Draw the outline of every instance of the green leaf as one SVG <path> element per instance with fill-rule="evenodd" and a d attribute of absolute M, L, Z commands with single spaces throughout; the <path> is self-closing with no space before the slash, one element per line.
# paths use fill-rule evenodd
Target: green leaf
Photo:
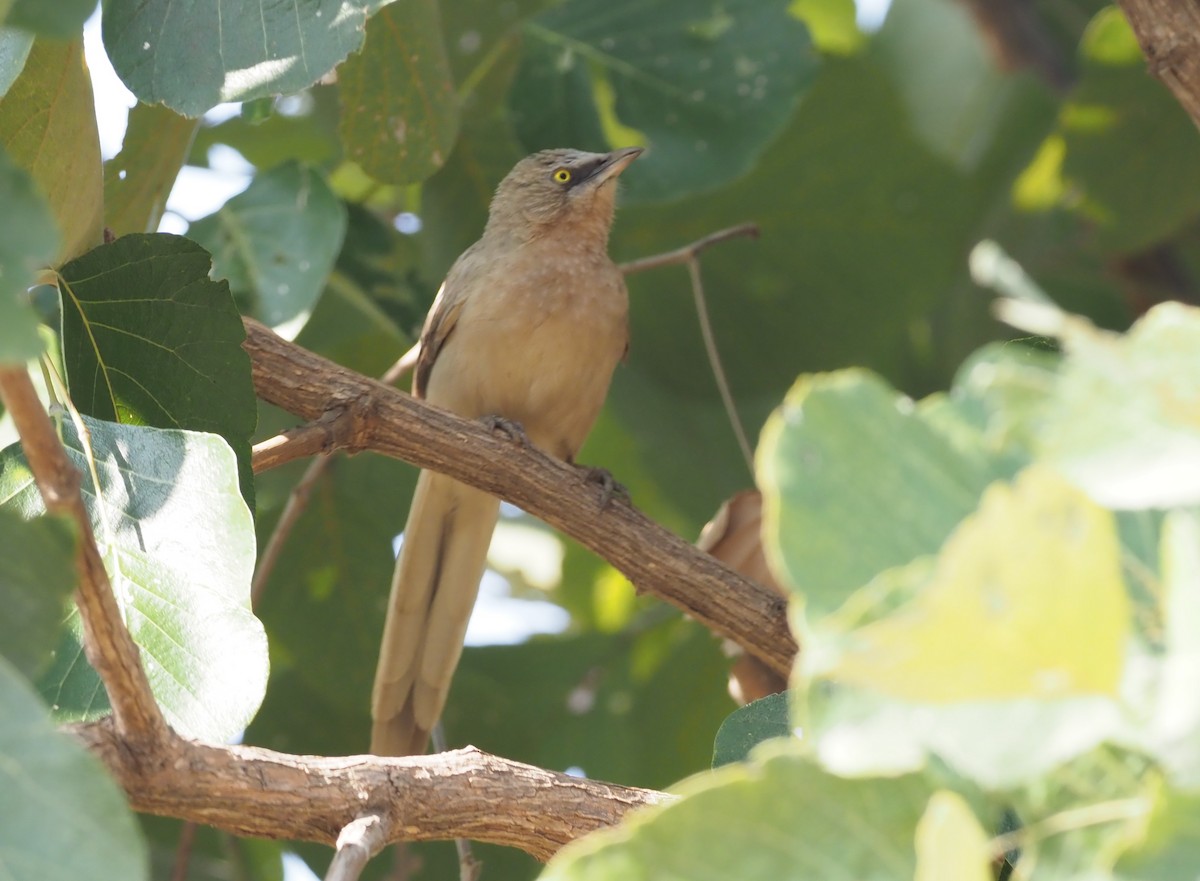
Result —
<path fill-rule="evenodd" d="M 620 826 L 587 836 L 559 851 L 539 878 L 543 881 L 640 881 L 644 879 L 686 878 L 690 881 L 755 881 L 819 878 L 829 881 L 893 881 L 913 877 L 916 866 L 914 835 L 930 794 L 928 785 L 918 777 L 851 780 L 830 776 L 793 752 L 783 751 L 755 764 L 733 764 L 679 786 L 680 801 L 629 816 Z"/>
<path fill-rule="evenodd" d="M 798 720 L 825 765 L 840 774 L 892 773 L 920 768 L 927 752 L 935 754 L 960 773 L 989 787 L 1002 788 L 1031 778 L 1115 735 L 1119 728 L 1118 690 L 1122 687 L 1131 623 L 1113 518 L 1051 472 L 1033 467 L 1020 475 L 1013 486 L 994 484 L 984 495 L 978 512 L 967 518 L 947 540 L 935 562 L 923 560 L 879 577 L 808 633 L 801 662 L 808 686 L 807 716 Z M 1079 619 L 1079 608 L 1088 608 L 1086 622 Z"/>
<path fill-rule="evenodd" d="M 34 280 L 38 269 L 48 265 L 58 247 L 59 236 L 47 205 L 31 179 L 24 171 L 14 165 L 0 147 L 0 203 L 6 207 L 0 215 L 0 363 L 21 362 L 36 357 L 43 351 L 44 345 L 37 332 L 37 319 L 28 302 L 27 290 Z"/>
<path fill-rule="evenodd" d="M 73 403 L 86 415 L 127 424 L 212 432 L 223 437 L 237 455 L 243 493 L 248 505 L 253 505 L 253 476 L 250 464 L 250 436 L 256 424 L 256 406 L 248 356 L 240 346 L 246 333 L 225 284 L 209 279 L 210 257 L 200 246 L 180 236 L 134 234 L 98 248 L 61 268 L 63 357 Z"/>
<path fill-rule="evenodd" d="M 1200 137 L 1192 120 L 1166 88 L 1146 74 L 1144 58 L 1124 16 L 1116 6 L 1100 10 L 1089 26 L 1081 44 L 1082 74 L 1060 116 L 1057 136 L 1062 138 L 1064 154 L 1060 172 L 1068 186 L 1061 194 L 1061 203 L 1095 225 L 1099 243 L 1106 252 L 1139 250 L 1155 244 L 1185 226 L 1200 210 Z"/>
<path fill-rule="evenodd" d="M 123 795 L 99 763 L 72 738 L 56 731 L 46 716 L 46 710 L 32 690 L 4 660 L 0 659 L 0 758 L 0 864 L 0 874 L 13 881 L 63 881 L 86 878 L 96 881 L 137 881 L 148 878 L 146 847 Z"/>
<path fill-rule="evenodd" d="M 747 172 L 770 142 L 780 134 L 820 63 L 802 23 L 790 15 L 785 0 L 734 0 L 716 6 L 679 0 L 647 4 L 632 0 L 570 0 L 525 25 L 525 55 L 509 100 L 520 137 L 528 149 L 569 146 L 598 150 L 646 143 L 652 150 L 623 176 L 632 200 L 660 201 L 715 188 Z"/>
<path fill-rule="evenodd" d="M 84 417 L 100 487 L 93 484 L 87 456 L 70 419 L 60 428 L 69 457 L 82 473 L 82 488 L 102 557 L 155 694 L 169 722 L 184 735 L 221 742 L 241 733 L 261 701 L 267 677 L 266 643 L 261 625 L 250 611 L 249 586 L 255 555 L 252 522 L 237 487 L 236 463 L 227 443 L 214 435 L 106 423 Z M 60 647 L 53 667 L 43 680 L 42 690 L 64 719 L 95 717 L 106 705 L 99 679 L 82 657 L 76 615 L 72 633 Z M 9 447 L 0 454 L 0 498 L 27 518 L 41 514 L 44 506 L 19 447 Z"/>
<path fill-rule="evenodd" d="M 1103 504 L 1116 508 L 1138 509 L 1200 504 L 1200 308 L 1165 302 L 1148 311 L 1125 335 L 1118 336 L 1079 322 L 1065 324 L 1062 340 L 1067 351 L 1060 378 L 1042 416 L 1038 440 L 1038 455 Z"/>
<path fill-rule="evenodd" d="M 68 44 L 40 38 L 34 44 L 21 73 L 0 102 L 0 143 L 17 165 L 29 172 L 47 199 L 58 226 L 62 245 L 56 263 L 71 258 L 99 243 L 102 235 L 103 194 L 100 151 L 91 84 L 84 64 L 80 39 Z"/>
<path fill-rule="evenodd" d="M 7 26 L 26 29 L 39 35 L 61 40 L 69 40 L 78 36 L 84 23 L 96 8 L 95 0 L 57 0 L 49 3 L 44 0 L 15 0 L 5 22 Z"/>
<path fill-rule="evenodd" d="M 458 105 L 442 35 L 437 0 L 413 0 L 384 7 L 371 21 L 362 53 L 352 56 L 338 74 L 342 111 L 339 129 L 348 157 L 358 163 L 371 177 L 387 183 L 402 184 L 424 180 L 445 163 L 458 135 Z"/>
<path fill-rule="evenodd" d="M 819 671 L 842 686 L 858 687 L 914 702 L 933 704 L 1025 698 L 1051 700 L 1074 694 L 1116 694 L 1130 631 L 1130 609 L 1121 575 L 1119 545 L 1113 517 L 1053 473 L 1033 467 L 1021 473 L 1013 485 L 994 483 L 984 494 L 977 512 L 967 517 L 946 540 L 932 572 L 923 566 L 910 567 L 900 579 L 916 579 L 916 597 L 893 614 L 852 629 L 852 637 L 834 664 Z M 819 650 L 812 650 L 806 669 L 821 663 Z M 1088 608 L 1086 627 L 1079 625 L 1078 608 Z"/>
<path fill-rule="evenodd" d="M 4 96 L 23 69 L 34 41 L 34 34 L 21 30 L 0 26 L 0 99 Z"/>
<path fill-rule="evenodd" d="M 782 693 L 767 696 L 735 710 L 722 724 L 717 732 L 714 744 L 713 768 L 734 762 L 747 760 L 752 749 L 764 741 L 772 738 L 792 736 L 789 717 L 788 694 Z"/>
<path fill-rule="evenodd" d="M 949 0 L 896 0 L 890 6 L 885 23 L 871 44 L 870 56 L 885 68 L 903 99 L 915 133 L 933 151 L 968 172 L 978 166 L 996 139 L 998 129 L 1009 121 L 1009 104 L 1020 97 L 1021 82 L 997 69 L 984 36 L 967 7 Z M 930 44 L 940 46 L 939 52 L 929 52 Z"/>
<path fill-rule="evenodd" d="M 160 105 L 137 104 L 130 113 L 126 132 L 120 153 L 105 164 L 104 190 L 105 226 L 116 238 L 129 233 L 150 233 L 156 231 L 164 210 L 167 198 L 186 159 L 199 125 L 198 121 L 185 118 Z"/>
<path fill-rule="evenodd" d="M 346 229 L 346 211 L 319 171 L 296 163 L 288 163 L 256 176 L 247 190 L 229 201 L 217 212 L 192 224 L 188 234 L 213 253 L 213 277 L 227 278 L 235 297 L 247 302 L 247 312 L 292 339 L 309 316 L 339 252 Z"/>
<path fill-rule="evenodd" d="M 882 380 L 858 369 L 800 379 L 766 427 L 758 452 L 759 483 L 764 493 L 764 539 L 769 560 L 781 580 L 803 594 L 808 614 L 819 617 L 837 608 L 853 592 L 884 570 L 937 551 L 959 522 L 974 510 L 985 487 L 1004 472 L 981 451 L 963 450 L 917 414 L 911 401 L 890 389 Z"/>
<path fill-rule="evenodd" d="M 51 517 L 40 518 L 26 522 L 10 510 L 0 508 L 0 605 L 6 612 L 0 619 L 0 652 L 26 678 L 35 679 L 49 661 L 67 611 L 69 597 L 76 584 L 76 572 L 74 567 L 75 533 L 69 521 Z"/>
<path fill-rule="evenodd" d="M 362 0 L 318 0 L 314 2 L 254 0 L 230 6 L 203 3 L 180 5 L 170 0 L 112 0 L 104 5 L 103 32 L 105 47 L 117 73 L 143 104 L 162 103 L 184 116 L 196 117 L 222 101 L 242 101 L 299 91 L 315 83 L 361 45 L 366 18 L 372 4 Z"/>

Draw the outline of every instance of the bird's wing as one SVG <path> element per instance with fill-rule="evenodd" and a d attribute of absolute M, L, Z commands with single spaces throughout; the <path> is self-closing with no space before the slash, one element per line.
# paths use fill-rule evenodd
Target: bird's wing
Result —
<path fill-rule="evenodd" d="M 430 375 L 437 357 L 454 329 L 466 301 L 475 262 L 472 258 L 476 245 L 466 250 L 451 269 L 439 290 L 425 322 L 420 341 L 420 350 L 414 372 L 413 392 L 416 397 L 424 398 Z"/>

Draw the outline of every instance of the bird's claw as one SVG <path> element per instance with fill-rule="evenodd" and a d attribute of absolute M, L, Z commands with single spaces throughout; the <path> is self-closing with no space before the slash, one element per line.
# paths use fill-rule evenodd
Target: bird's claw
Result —
<path fill-rule="evenodd" d="M 508 440 L 518 444 L 529 445 L 529 440 L 522 425 L 518 422 L 498 415 L 489 415 L 483 417 L 481 421 L 493 434 L 506 436 Z"/>
<path fill-rule="evenodd" d="M 614 498 L 619 498 L 627 504 L 631 504 L 631 497 L 627 488 L 613 478 L 612 474 L 607 469 L 600 467 L 577 466 L 583 470 L 585 482 L 595 484 L 600 488 L 600 505 L 601 509 L 607 508 Z"/>

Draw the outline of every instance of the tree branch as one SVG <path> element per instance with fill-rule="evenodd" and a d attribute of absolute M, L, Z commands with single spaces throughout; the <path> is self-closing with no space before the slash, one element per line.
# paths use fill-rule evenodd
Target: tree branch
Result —
<path fill-rule="evenodd" d="M 786 600 L 739 575 L 618 500 L 602 508 L 597 489 L 581 469 L 550 457 L 533 447 L 495 437 L 480 423 L 469 421 L 344 368 L 284 340 L 259 323 L 246 318 L 247 339 L 244 346 L 251 356 L 254 382 L 259 397 L 306 420 L 318 420 L 331 412 L 348 427 L 333 434 L 347 440 L 348 449 L 370 449 L 447 475 L 513 503 L 584 544 L 624 573 L 636 587 L 678 607 L 717 633 L 732 639 L 779 673 L 788 675 L 797 649 L 786 621 Z"/>
<path fill-rule="evenodd" d="M 256 747 L 215 745 L 191 741 L 172 735 L 159 742 L 154 763 L 137 762 L 109 718 L 68 728 L 103 762 L 125 790 L 134 810 L 189 820 L 244 836 L 309 841 L 336 846 L 342 831 L 360 816 L 377 814 L 382 829 L 371 833 L 369 845 L 378 848 L 395 841 L 445 840 L 459 837 L 521 849 L 544 861 L 565 844 L 593 830 L 615 824 L 633 808 L 666 802 L 671 797 L 659 792 L 581 779 L 492 756 L 472 747 L 424 757 L 386 758 L 363 756 L 332 758 L 287 755 Z"/>
<path fill-rule="evenodd" d="M 1146 58 L 1150 72 L 1168 87 L 1196 124 L 1200 126 L 1200 6 L 1188 0 L 1119 0 L 1119 4 L 1131 26 Z"/>
<path fill-rule="evenodd" d="M 99 674 L 105 686 L 118 730 L 132 759 L 148 754 L 169 730 L 154 699 L 136 647 L 127 630 L 99 552 L 89 517 L 80 494 L 81 476 L 67 456 L 52 421 L 38 397 L 27 371 L 22 368 L 0 368 L 0 397 L 12 417 L 20 437 L 22 447 L 48 512 L 71 518 L 78 532 L 76 563 L 80 581 L 74 597 L 82 620 L 86 658 Z"/>

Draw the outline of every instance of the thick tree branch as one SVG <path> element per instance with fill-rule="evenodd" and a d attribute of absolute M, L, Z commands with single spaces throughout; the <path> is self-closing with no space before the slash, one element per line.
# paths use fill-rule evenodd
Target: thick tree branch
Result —
<path fill-rule="evenodd" d="M 632 808 L 665 802 L 671 797 L 659 792 L 581 779 L 492 756 L 471 747 L 431 756 L 398 758 L 363 756 L 332 758 L 287 755 L 255 747 L 204 744 L 172 736 L 161 741 L 150 762 L 136 760 L 109 719 L 70 728 L 106 766 L 125 790 L 135 810 L 190 820 L 244 836 L 309 841 L 335 846 L 344 829 L 361 816 L 376 814 L 383 828 L 370 834 L 370 848 L 397 841 L 445 840 L 458 837 L 519 848 L 544 861 L 565 844 L 593 830 L 615 824 Z"/>
<path fill-rule="evenodd" d="M 1152 74 L 1165 83 L 1196 124 L 1200 126 L 1200 6 L 1191 0 L 1119 0 L 1119 4 L 1134 31 Z"/>
<path fill-rule="evenodd" d="M 38 397 L 27 371 L 22 368 L 0 368 L 0 397 L 13 419 L 26 457 L 48 512 L 70 517 L 78 532 L 76 563 L 80 581 L 74 596 L 83 625 L 85 656 L 102 678 L 113 710 L 116 727 L 125 743 L 125 753 L 134 761 L 167 735 L 168 729 L 151 692 L 136 647 L 125 626 L 92 531 L 91 523 L 80 493 L 81 476 L 67 456 L 51 420 Z"/>
<path fill-rule="evenodd" d="M 374 450 L 445 474 L 511 502 L 584 544 L 624 573 L 636 587 L 678 607 L 720 635 L 732 639 L 776 671 L 787 676 L 797 649 L 786 622 L 786 600 L 737 574 L 619 500 L 601 508 L 599 491 L 581 469 L 550 457 L 535 448 L 496 437 L 480 423 L 469 421 L 342 367 L 282 339 L 258 322 L 247 319 L 245 347 L 251 356 L 254 384 L 261 398 L 306 420 L 319 420 L 331 411 L 347 422 L 348 430 L 333 433 L 348 439 L 348 448 Z"/>

